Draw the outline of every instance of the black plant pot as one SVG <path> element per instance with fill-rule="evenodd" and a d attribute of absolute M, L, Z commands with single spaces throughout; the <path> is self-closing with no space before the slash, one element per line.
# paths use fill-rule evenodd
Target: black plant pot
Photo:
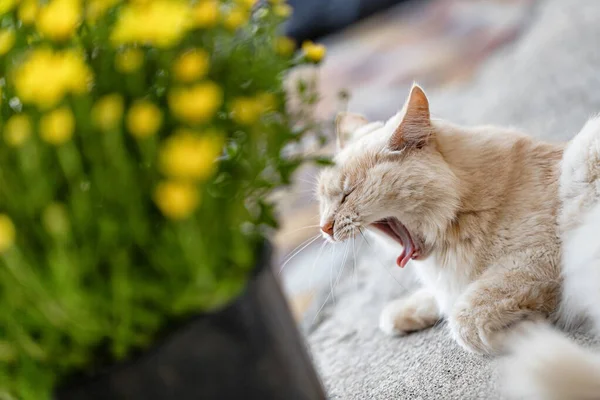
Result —
<path fill-rule="evenodd" d="M 111 367 L 91 377 L 77 377 L 57 391 L 56 398 L 62 400 L 102 400 L 207 399 L 254 399 L 317 400 L 326 398 L 281 290 L 270 268 L 271 251 L 269 246 L 265 246 L 254 276 L 249 282 L 243 294 L 230 305 L 218 312 L 197 316 L 169 335 L 154 348 L 129 362 Z"/>

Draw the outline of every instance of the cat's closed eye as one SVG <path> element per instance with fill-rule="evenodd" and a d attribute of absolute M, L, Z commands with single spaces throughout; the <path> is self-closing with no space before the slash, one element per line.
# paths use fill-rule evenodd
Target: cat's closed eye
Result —
<path fill-rule="evenodd" d="M 349 196 L 354 190 L 354 188 L 353 188 L 344 192 L 343 191 L 341 202 L 340 204 L 343 204 L 346 200 L 348 195 Z"/>

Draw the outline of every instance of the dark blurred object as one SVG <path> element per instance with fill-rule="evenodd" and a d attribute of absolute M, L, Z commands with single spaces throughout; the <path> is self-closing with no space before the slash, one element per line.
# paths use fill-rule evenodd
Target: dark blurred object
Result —
<path fill-rule="evenodd" d="M 291 18 L 287 22 L 285 26 L 285 33 L 299 42 L 306 40 L 314 40 L 320 37 L 337 31 L 359 20 L 397 4 L 416 0 L 288 0 L 288 4 L 292 6 L 294 11 Z"/>
<path fill-rule="evenodd" d="M 273 400 L 321 400 L 326 398 L 283 295 L 270 267 L 271 247 L 265 247 L 254 278 L 250 281 L 245 291 L 233 304 L 218 312 L 197 317 L 168 337 L 163 343 L 132 362 L 113 367 L 95 377 L 73 380 L 72 384 L 58 391 L 57 400 L 95 400 L 122 399 L 133 400 L 250 399 Z"/>

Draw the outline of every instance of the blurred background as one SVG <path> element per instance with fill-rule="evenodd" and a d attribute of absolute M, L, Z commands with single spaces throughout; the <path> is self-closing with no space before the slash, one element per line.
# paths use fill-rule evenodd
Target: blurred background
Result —
<path fill-rule="evenodd" d="M 480 1 L 458 0 L 290 0 L 295 11 L 286 26 L 286 32 L 298 42 L 309 39 L 325 43 L 328 49 L 326 60 L 320 69 L 295 70 L 295 74 L 316 75 L 322 96 L 318 109 L 319 117 L 330 122 L 338 111 L 345 110 L 361 113 L 374 120 L 388 118 L 401 107 L 413 81 L 417 81 L 429 92 L 469 81 L 487 59 L 517 38 L 527 27 L 535 8 L 535 0 L 490 0 Z M 357 282 L 353 287 L 358 289 L 361 260 L 371 260 L 374 268 L 387 279 L 398 279 L 398 285 L 408 285 L 410 271 L 399 270 L 395 265 L 393 252 L 388 256 L 380 241 L 360 238 L 354 243 L 324 246 L 321 238 L 313 240 L 318 233 L 318 210 L 313 191 L 318 169 L 306 166 L 297 174 L 294 189 L 282 195 L 279 205 L 284 224 L 276 239 L 278 266 L 287 294 L 298 320 L 308 332 L 327 313 L 326 304 L 335 301 L 339 283 L 350 278 Z M 322 152 L 332 154 L 331 142 Z M 341 93 L 349 95 L 346 102 Z"/>

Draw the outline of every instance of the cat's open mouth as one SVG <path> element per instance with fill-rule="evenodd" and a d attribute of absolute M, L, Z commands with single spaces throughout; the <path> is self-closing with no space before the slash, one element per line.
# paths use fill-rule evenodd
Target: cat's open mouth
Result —
<path fill-rule="evenodd" d="M 403 250 L 396 260 L 397 265 L 403 268 L 412 259 L 416 259 L 420 256 L 421 250 L 419 241 L 414 239 L 404 225 L 397 218 L 390 217 L 373 223 L 372 226 L 373 226 L 383 232 L 390 237 L 403 246 Z"/>

